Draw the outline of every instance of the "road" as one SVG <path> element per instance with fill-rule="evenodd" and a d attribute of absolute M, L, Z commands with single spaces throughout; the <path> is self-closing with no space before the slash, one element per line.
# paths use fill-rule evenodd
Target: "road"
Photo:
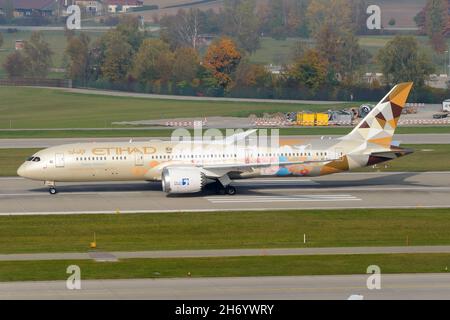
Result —
<path fill-rule="evenodd" d="M 382 275 L 381 282 L 381 290 L 368 290 L 366 284 L 368 275 L 332 276 L 269 277 L 215 278 L 169 279 L 99 280 L 81 280 L 81 290 L 67 290 L 65 281 L 29 282 L 18 282 L 0 283 L 0 300 L 9 299 L 133 299 L 218 300 L 305 300 L 313 299 L 328 300 L 347 300 L 350 295 L 363 295 L 364 299 L 373 300 L 385 299 L 389 300 L 450 299 L 450 274 L 405 274 L 401 275 Z"/>
<path fill-rule="evenodd" d="M 45 138 L 23 139 L 0 139 L 0 148 L 45 148 L 65 144 L 95 142 L 118 142 L 129 141 L 131 137 L 122 137 L 120 138 Z M 395 136 L 394 140 L 399 141 L 403 144 L 450 144 L 450 134 L 400 134 Z M 166 140 L 171 139 L 167 137 L 161 137 L 145 138 L 133 138 L 133 141 Z M 282 136 L 282 138 L 291 139 L 295 138 L 304 139 L 312 139 L 316 138 L 319 139 L 323 136 Z M 323 138 L 335 138 L 340 136 L 334 135 L 330 135 Z"/>
<path fill-rule="evenodd" d="M 54 260 L 85 260 L 108 261 L 116 261 L 119 259 L 154 259 L 177 258 L 198 258 L 260 256 L 294 256 L 317 255 L 354 255 L 377 254 L 411 254 L 434 253 L 450 253 L 450 246 L 404 246 L 402 247 L 345 247 L 323 248 L 294 248 L 272 249 L 226 249 L 204 250 L 177 250 L 155 251 L 117 252 L 102 252 L 94 251 L 83 253 L 40 253 L 18 254 L 0 254 L 0 261 L 31 261 Z"/>
<path fill-rule="evenodd" d="M 301 178 L 281 178 L 242 180 L 234 183 L 238 190 L 238 196 L 224 196 L 208 193 L 197 195 L 180 195 L 168 196 L 162 192 L 160 183 L 132 182 L 86 183 L 62 183 L 57 186 L 59 194 L 51 196 L 42 182 L 31 181 L 20 178 L 0 178 L 0 215 L 19 214 L 65 214 L 163 212 L 179 212 L 198 211 L 202 212 L 256 210 L 314 209 L 386 208 L 426 208 L 443 207 L 450 208 L 450 172 L 440 172 L 418 173 L 401 172 L 397 173 L 345 173 L 311 179 Z"/>

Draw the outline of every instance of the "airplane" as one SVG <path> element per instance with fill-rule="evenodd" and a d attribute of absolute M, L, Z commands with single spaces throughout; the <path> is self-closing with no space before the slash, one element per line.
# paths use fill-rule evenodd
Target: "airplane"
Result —
<path fill-rule="evenodd" d="M 249 131 L 237 134 L 222 140 L 191 142 L 160 141 L 138 142 L 87 143 L 71 144 L 48 148 L 37 152 L 21 165 L 17 172 L 19 176 L 34 180 L 43 181 L 52 195 L 57 193 L 56 182 L 141 181 L 161 181 L 163 191 L 169 194 L 192 194 L 202 192 L 207 185 L 214 184 L 219 194 L 235 195 L 237 190 L 233 185 L 233 180 L 260 177 L 314 177 L 342 172 L 386 162 L 412 153 L 412 150 L 401 148 L 392 141 L 394 133 L 413 84 L 413 82 L 397 84 L 348 135 L 333 139 L 314 139 L 310 140 L 294 139 L 280 140 L 278 146 L 236 146 L 236 142 L 243 141 L 256 131 Z"/>

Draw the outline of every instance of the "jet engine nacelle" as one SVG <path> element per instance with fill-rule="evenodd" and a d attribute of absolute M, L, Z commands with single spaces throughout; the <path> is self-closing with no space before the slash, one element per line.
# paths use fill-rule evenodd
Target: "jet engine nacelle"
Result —
<path fill-rule="evenodd" d="M 180 194 L 193 193 L 200 192 L 206 184 L 206 178 L 200 169 L 191 167 L 185 168 L 167 168 L 163 169 L 162 174 L 162 185 L 163 191 L 169 194 Z"/>

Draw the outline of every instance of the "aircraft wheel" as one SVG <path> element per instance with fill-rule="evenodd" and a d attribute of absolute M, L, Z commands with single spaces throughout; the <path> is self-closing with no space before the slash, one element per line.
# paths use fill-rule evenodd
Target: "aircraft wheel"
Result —
<path fill-rule="evenodd" d="M 235 195 L 237 192 L 236 188 L 232 186 L 227 186 L 225 189 L 226 194 L 231 195 Z"/>
<path fill-rule="evenodd" d="M 49 190 L 49 192 L 52 196 L 53 195 L 57 194 L 57 190 L 53 187 L 52 186 Z"/>

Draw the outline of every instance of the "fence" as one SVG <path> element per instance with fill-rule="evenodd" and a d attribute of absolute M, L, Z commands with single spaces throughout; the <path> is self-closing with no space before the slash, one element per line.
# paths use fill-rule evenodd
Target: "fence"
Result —
<path fill-rule="evenodd" d="M 55 79 L 33 78 L 14 78 L 12 79 L 0 79 L 0 86 L 29 86 L 52 87 L 57 87 L 72 88 L 72 80 L 68 79 Z"/>

